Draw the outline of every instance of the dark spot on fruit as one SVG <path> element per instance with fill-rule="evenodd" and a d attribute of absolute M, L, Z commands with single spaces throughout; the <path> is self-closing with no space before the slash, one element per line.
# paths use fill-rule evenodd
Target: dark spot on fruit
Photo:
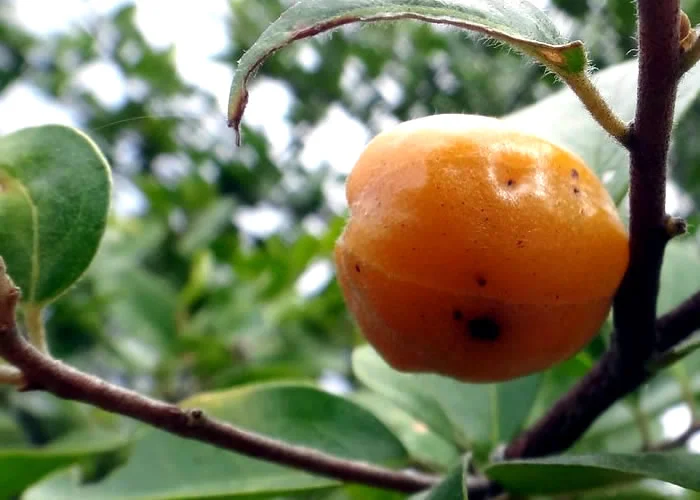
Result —
<path fill-rule="evenodd" d="M 574 179 L 578 179 L 579 177 L 579 173 L 576 169 L 572 169 L 571 172 L 571 177 Z"/>
<path fill-rule="evenodd" d="M 460 321 L 462 320 L 464 316 L 461 310 L 457 309 L 456 308 L 453 312 L 453 319 L 456 321 Z"/>
<path fill-rule="evenodd" d="M 578 187 L 574 187 L 573 189 L 573 193 L 577 195 L 580 193 L 580 189 Z"/>
<path fill-rule="evenodd" d="M 516 244 L 517 248 L 524 248 L 525 244 L 524 240 L 517 240 Z"/>
<path fill-rule="evenodd" d="M 515 185 L 515 180 L 511 179 L 508 179 L 507 184 L 507 186 L 511 187 L 511 186 Z"/>
<path fill-rule="evenodd" d="M 486 341 L 494 341 L 498 339 L 500 335 L 500 327 L 494 319 L 487 316 L 483 316 L 468 321 L 467 326 L 469 335 L 474 339 Z"/>
<path fill-rule="evenodd" d="M 360 273 L 361 271 L 360 265 L 358 264 L 356 264 L 355 267 L 356 272 Z"/>
<path fill-rule="evenodd" d="M 560 298 L 561 297 L 557 294 L 556 296 L 555 294 L 555 300 L 557 300 L 557 302 Z"/>
<path fill-rule="evenodd" d="M 482 276 L 477 276 L 476 279 L 476 281 L 479 287 L 485 287 L 487 284 L 487 279 Z"/>

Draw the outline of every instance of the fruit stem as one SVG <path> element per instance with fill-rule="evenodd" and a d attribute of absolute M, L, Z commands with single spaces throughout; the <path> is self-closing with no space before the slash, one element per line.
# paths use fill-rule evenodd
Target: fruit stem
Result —
<path fill-rule="evenodd" d="M 602 127 L 607 132 L 623 146 L 628 147 L 630 130 L 629 125 L 619 118 L 614 112 L 594 85 L 586 72 L 582 72 L 574 74 L 561 75 L 564 80 L 579 98 L 592 116 Z"/>
<path fill-rule="evenodd" d="M 43 321 L 41 317 L 42 313 L 42 308 L 39 306 L 29 304 L 25 306 L 25 321 L 30 342 L 43 354 L 48 354 L 49 350 Z"/>

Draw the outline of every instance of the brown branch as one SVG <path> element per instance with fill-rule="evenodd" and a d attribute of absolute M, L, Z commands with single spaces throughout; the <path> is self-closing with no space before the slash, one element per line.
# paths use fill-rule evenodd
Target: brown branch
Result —
<path fill-rule="evenodd" d="M 630 264 L 614 301 L 614 323 L 615 327 L 610 350 L 601 358 L 596 366 L 534 426 L 508 446 L 505 456 L 509 458 L 534 457 L 560 452 L 572 445 L 600 415 L 615 402 L 640 386 L 652 374 L 646 369 L 661 342 L 661 334 L 657 338 L 656 307 L 663 253 L 670 237 L 667 230 L 665 207 L 666 167 L 677 85 L 680 74 L 679 23 L 680 0 L 639 0 L 639 74 L 637 110 L 628 145 L 630 153 Z"/>
<path fill-rule="evenodd" d="M 637 108 L 630 145 L 630 264 L 616 297 L 614 305 L 614 322 L 617 333 L 613 340 L 620 350 L 624 371 L 640 370 L 651 357 L 656 341 L 656 307 L 661 267 L 665 246 L 669 239 L 666 223 L 665 200 L 667 159 L 680 66 L 679 16 L 680 12 L 679 0 L 639 0 L 639 76 Z"/>
<path fill-rule="evenodd" d="M 24 375 L 26 382 L 25 390 L 43 390 L 65 399 L 87 403 L 105 410 L 132 418 L 182 437 L 199 441 L 248 456 L 292 467 L 343 481 L 362 484 L 385 489 L 410 493 L 426 489 L 436 484 L 440 478 L 430 475 L 395 471 L 355 461 L 346 460 L 305 447 L 292 445 L 235 427 L 229 424 L 210 418 L 197 409 L 185 410 L 174 405 L 155 400 L 106 382 L 96 377 L 81 372 L 41 353 L 22 337 L 17 330 L 14 319 L 14 310 L 19 293 L 15 291 L 0 301 L 0 356 L 19 369 Z"/>

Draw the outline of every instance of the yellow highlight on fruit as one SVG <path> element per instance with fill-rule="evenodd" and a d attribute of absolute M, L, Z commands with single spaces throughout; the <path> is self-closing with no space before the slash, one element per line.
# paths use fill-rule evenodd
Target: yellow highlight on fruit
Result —
<path fill-rule="evenodd" d="M 488 382 L 506 380 L 543 370 L 579 351 L 596 334 L 608 313 L 611 302 L 628 264 L 628 237 L 612 200 L 595 174 L 573 153 L 539 137 L 510 129 L 497 119 L 466 115 L 438 115 L 405 122 L 373 139 L 362 154 L 348 178 L 346 190 L 351 216 L 335 250 L 337 273 L 348 307 L 367 339 L 390 365 L 401 371 L 437 373 L 470 382 Z"/>

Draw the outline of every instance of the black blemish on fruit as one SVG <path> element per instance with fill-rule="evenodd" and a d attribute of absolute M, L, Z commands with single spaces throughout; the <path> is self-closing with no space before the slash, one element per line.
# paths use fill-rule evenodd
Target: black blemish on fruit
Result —
<path fill-rule="evenodd" d="M 487 285 L 487 281 L 485 277 L 479 275 L 479 276 L 476 277 L 476 283 L 477 283 L 479 287 L 484 287 Z"/>
<path fill-rule="evenodd" d="M 571 172 L 571 177 L 574 179 L 578 179 L 579 177 L 579 173 L 576 169 L 572 169 Z"/>
<path fill-rule="evenodd" d="M 524 240 L 517 240 L 516 244 L 517 248 L 524 248 L 525 244 Z"/>
<path fill-rule="evenodd" d="M 483 316 L 470 320 L 467 324 L 468 334 L 473 338 L 477 340 L 490 341 L 494 341 L 498 339 L 500 335 L 500 327 L 493 318 L 487 316 Z"/>
<path fill-rule="evenodd" d="M 455 309 L 453 312 L 453 319 L 456 321 L 461 321 L 463 318 L 464 317 L 462 311 L 458 309 Z"/>
<path fill-rule="evenodd" d="M 356 264 L 355 267 L 356 272 L 360 273 L 361 271 L 360 265 L 358 264 Z"/>
<path fill-rule="evenodd" d="M 580 189 L 578 187 L 574 187 L 573 189 L 573 193 L 576 195 L 578 195 L 580 193 Z"/>
<path fill-rule="evenodd" d="M 507 186 L 512 187 L 514 184 L 515 186 L 515 180 L 511 179 L 508 179 L 507 182 Z"/>

